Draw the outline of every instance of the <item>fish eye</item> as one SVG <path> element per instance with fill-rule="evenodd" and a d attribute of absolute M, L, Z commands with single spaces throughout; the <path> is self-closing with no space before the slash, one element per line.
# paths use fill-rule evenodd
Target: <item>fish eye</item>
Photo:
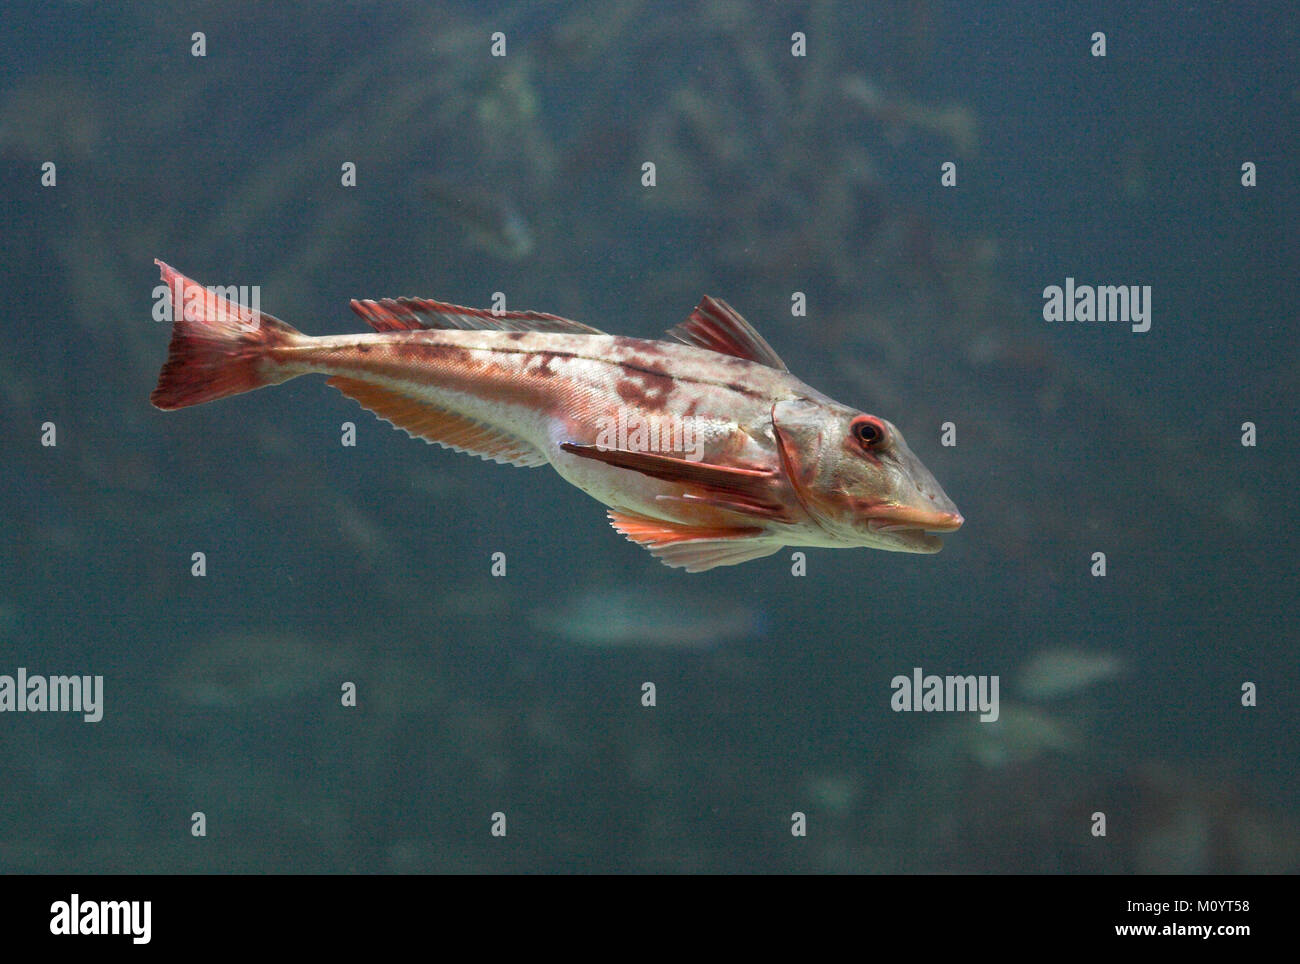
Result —
<path fill-rule="evenodd" d="M 853 437 L 866 449 L 876 448 L 884 442 L 886 435 L 885 428 L 879 420 L 867 415 L 860 415 L 853 420 L 850 427 Z"/>

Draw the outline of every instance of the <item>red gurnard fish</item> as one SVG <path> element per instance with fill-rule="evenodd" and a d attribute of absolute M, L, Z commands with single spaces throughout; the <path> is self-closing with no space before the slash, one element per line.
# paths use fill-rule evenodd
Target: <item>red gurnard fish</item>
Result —
<path fill-rule="evenodd" d="M 316 337 L 304 335 L 281 320 L 226 299 L 158 261 L 174 309 L 170 351 L 150 400 L 162 410 L 191 406 L 314 373 L 329 375 L 328 384 L 413 437 L 495 461 L 529 468 L 549 464 L 565 479 L 607 506 L 613 527 L 669 565 L 696 572 L 767 556 L 784 546 L 856 547 L 927 553 L 941 549 L 938 532 L 958 530 L 964 519 L 891 422 L 835 402 L 794 377 L 764 339 L 727 303 L 706 296 L 686 321 L 668 332 L 669 340 L 645 340 L 608 334 L 578 322 L 532 311 L 495 312 L 412 298 L 350 302 L 375 333 Z"/>

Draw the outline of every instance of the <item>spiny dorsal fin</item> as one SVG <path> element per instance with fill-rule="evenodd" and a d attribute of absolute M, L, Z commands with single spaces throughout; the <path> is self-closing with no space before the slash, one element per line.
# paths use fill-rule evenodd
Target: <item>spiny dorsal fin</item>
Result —
<path fill-rule="evenodd" d="M 582 334 L 603 334 L 599 330 L 585 324 L 542 312 L 526 311 L 507 311 L 495 314 L 491 310 L 470 308 L 426 299 L 399 298 L 378 300 L 354 300 L 350 302 L 351 309 L 376 330 L 381 332 L 407 330 L 440 329 L 517 331 L 535 331 Z"/>
<path fill-rule="evenodd" d="M 788 371 L 787 367 L 771 347 L 742 316 L 722 300 L 705 295 L 688 319 L 667 332 L 669 337 L 681 343 L 753 361 L 780 371 Z"/>

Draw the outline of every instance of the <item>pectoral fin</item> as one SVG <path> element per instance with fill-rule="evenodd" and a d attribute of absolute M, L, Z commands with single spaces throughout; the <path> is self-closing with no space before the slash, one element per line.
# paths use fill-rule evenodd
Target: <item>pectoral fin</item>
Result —
<path fill-rule="evenodd" d="M 608 515 L 614 528 L 625 535 L 629 540 L 643 546 L 666 565 L 694 573 L 720 566 L 734 565 L 775 553 L 782 544 L 770 538 L 762 527 L 697 527 L 611 510 Z"/>
<path fill-rule="evenodd" d="M 566 442 L 559 446 L 566 452 L 666 481 L 679 483 L 693 490 L 683 495 L 670 497 L 679 501 L 706 504 L 766 520 L 780 520 L 786 518 L 787 510 L 773 494 L 773 485 L 779 476 L 773 471 L 740 468 L 689 460 L 647 452 L 637 452 Z"/>

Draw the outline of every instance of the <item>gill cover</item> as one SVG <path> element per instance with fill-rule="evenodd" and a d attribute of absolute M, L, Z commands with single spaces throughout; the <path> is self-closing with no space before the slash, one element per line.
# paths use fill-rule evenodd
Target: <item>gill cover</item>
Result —
<path fill-rule="evenodd" d="M 823 482 L 819 477 L 824 472 L 826 460 L 823 456 L 824 442 L 823 433 L 828 420 L 824 405 L 807 398 L 797 397 L 776 402 L 772 409 L 772 423 L 780 463 L 796 494 L 806 510 L 823 526 L 833 525 L 833 521 L 827 517 L 819 504 L 822 500 L 815 497 Z"/>

